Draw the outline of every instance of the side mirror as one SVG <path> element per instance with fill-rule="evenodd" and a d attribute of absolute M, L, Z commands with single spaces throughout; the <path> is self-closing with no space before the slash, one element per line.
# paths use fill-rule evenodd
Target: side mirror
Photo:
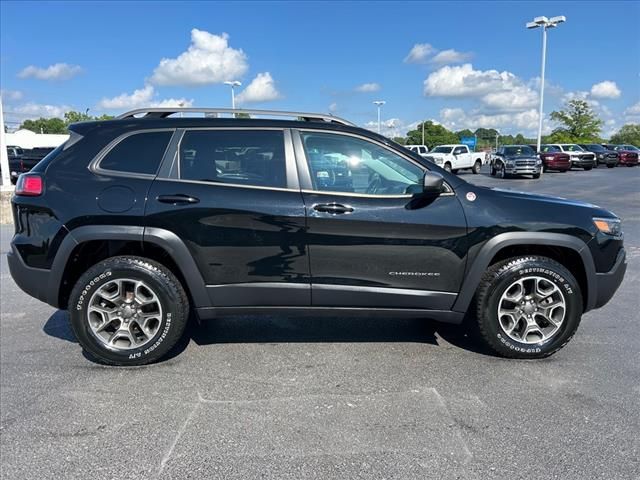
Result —
<path fill-rule="evenodd" d="M 444 188 L 443 186 L 444 178 L 439 174 L 434 172 L 426 171 L 423 180 L 423 193 L 429 195 L 434 195 L 438 196 L 442 193 Z"/>

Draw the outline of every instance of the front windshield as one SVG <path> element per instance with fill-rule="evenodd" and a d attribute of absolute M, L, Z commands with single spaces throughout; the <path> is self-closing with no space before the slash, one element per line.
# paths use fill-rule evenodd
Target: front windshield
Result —
<path fill-rule="evenodd" d="M 605 148 L 600 145 L 596 144 L 589 144 L 585 146 L 588 148 L 586 149 L 588 149 L 593 152 L 602 152 L 606 150 Z"/>
<path fill-rule="evenodd" d="M 510 146 L 504 148 L 505 155 L 512 156 L 535 156 L 535 151 L 531 147 L 525 146 Z"/>
<path fill-rule="evenodd" d="M 541 152 L 546 153 L 555 152 L 559 152 L 561 151 L 559 147 L 552 145 L 542 145 L 541 148 Z"/>
<path fill-rule="evenodd" d="M 447 146 L 436 146 L 432 151 L 432 153 L 445 153 L 447 154 L 452 152 L 453 147 Z"/>
<path fill-rule="evenodd" d="M 562 146 L 564 150 L 565 151 L 574 152 L 578 152 L 585 151 L 579 145 L 573 144 L 566 144 Z"/>

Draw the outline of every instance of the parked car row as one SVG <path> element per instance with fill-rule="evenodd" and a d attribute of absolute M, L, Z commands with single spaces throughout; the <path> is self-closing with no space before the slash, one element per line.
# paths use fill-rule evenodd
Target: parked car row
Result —
<path fill-rule="evenodd" d="M 7 150 L 11 182 L 15 184 L 20 174 L 28 172 L 41 160 L 52 151 L 55 147 L 38 147 L 31 149 L 24 149 L 18 146 L 7 146 Z"/>
<path fill-rule="evenodd" d="M 530 175 L 538 179 L 542 173 L 548 171 L 566 172 L 572 168 L 580 168 L 586 171 L 592 170 L 602 164 L 612 169 L 618 165 L 633 166 L 638 164 L 640 150 L 631 145 L 567 144 L 547 144 L 541 146 L 538 153 L 535 145 L 506 145 L 499 148 L 492 156 L 490 162 L 490 174 L 505 178 L 511 176 Z"/>

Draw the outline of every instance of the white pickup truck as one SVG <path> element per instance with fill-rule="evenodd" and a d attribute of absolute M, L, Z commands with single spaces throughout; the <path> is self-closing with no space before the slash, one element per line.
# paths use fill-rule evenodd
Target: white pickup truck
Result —
<path fill-rule="evenodd" d="M 481 166 L 485 161 L 485 152 L 471 152 L 467 145 L 459 144 L 454 145 L 443 145 L 433 148 L 424 158 L 434 163 L 448 171 L 455 173 L 459 170 L 464 169 L 471 169 L 474 174 L 480 173 Z"/>

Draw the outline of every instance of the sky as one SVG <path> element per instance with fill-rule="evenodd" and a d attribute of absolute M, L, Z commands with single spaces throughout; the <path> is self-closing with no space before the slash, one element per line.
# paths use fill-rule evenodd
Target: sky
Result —
<path fill-rule="evenodd" d="M 0 84 L 6 123 L 15 128 L 23 119 L 61 115 L 68 109 L 113 114 L 144 106 L 188 106 L 231 107 L 231 92 L 224 80 L 237 80 L 243 83 L 235 92 L 240 107 L 332 113 L 374 130 L 377 126 L 376 100 L 385 100 L 382 110 L 383 134 L 401 135 L 421 121 L 430 119 L 454 130 L 496 127 L 503 134 L 523 133 L 533 137 L 537 129 L 542 37 L 541 29 L 527 30 L 524 24 L 538 16 L 566 15 L 567 21 L 548 33 L 544 131 L 549 132 L 555 127 L 547 115 L 573 97 L 587 100 L 604 121 L 603 136 L 608 136 L 626 123 L 640 123 L 640 2 L 593 1 L 571 2 L 292 2 L 182 2 L 160 1 L 128 2 L 0 2 Z"/>

